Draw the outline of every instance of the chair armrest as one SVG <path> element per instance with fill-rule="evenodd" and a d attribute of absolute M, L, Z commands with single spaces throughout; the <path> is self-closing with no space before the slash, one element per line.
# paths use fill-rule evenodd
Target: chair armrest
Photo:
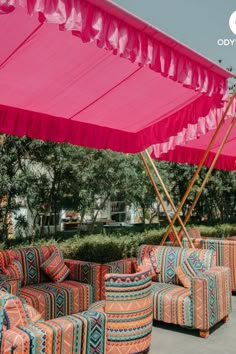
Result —
<path fill-rule="evenodd" d="M 104 264 L 101 267 L 101 299 L 104 300 L 105 298 L 105 275 L 108 273 L 128 274 L 131 274 L 136 272 L 137 265 L 136 258 L 127 258 L 129 259 L 124 259 Z"/>
<path fill-rule="evenodd" d="M 94 311 L 86 311 L 81 313 L 69 316 L 58 318 L 53 320 L 40 322 L 34 325 L 23 326 L 14 328 L 6 331 L 4 333 L 2 342 L 1 353 L 29 354 L 36 350 L 36 347 L 40 348 L 40 352 L 51 353 L 78 353 L 85 354 L 94 352 L 95 347 L 97 353 L 106 353 L 106 328 L 107 318 L 105 313 Z"/>
<path fill-rule="evenodd" d="M 1 275 L 0 278 L 0 290 L 7 291 L 7 292 L 17 296 L 19 296 L 20 284 L 20 279 L 13 278 L 9 278 L 11 277 Z"/>
<path fill-rule="evenodd" d="M 69 279 L 72 280 L 92 285 L 93 289 L 93 302 L 96 301 L 100 300 L 101 286 L 101 265 L 96 263 L 81 261 L 77 260 L 65 259 L 65 263 L 70 270 Z"/>
<path fill-rule="evenodd" d="M 193 325 L 194 327 L 203 331 L 207 331 L 215 324 L 228 316 L 231 311 L 231 295 L 230 272 L 229 268 L 225 267 L 213 267 L 206 271 L 200 276 L 192 278 L 192 285 L 191 292 L 192 290 L 193 310 Z"/>

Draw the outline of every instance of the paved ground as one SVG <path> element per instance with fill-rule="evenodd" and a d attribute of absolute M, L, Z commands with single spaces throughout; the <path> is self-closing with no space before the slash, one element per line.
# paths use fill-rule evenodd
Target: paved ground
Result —
<path fill-rule="evenodd" d="M 166 324 L 159 322 L 155 322 L 154 325 L 152 335 L 152 342 L 150 354 L 236 354 L 236 294 L 233 296 L 232 309 L 228 323 L 221 323 L 213 328 L 210 332 L 210 336 L 205 339 L 199 337 L 199 331 L 182 329 L 180 326 Z"/>

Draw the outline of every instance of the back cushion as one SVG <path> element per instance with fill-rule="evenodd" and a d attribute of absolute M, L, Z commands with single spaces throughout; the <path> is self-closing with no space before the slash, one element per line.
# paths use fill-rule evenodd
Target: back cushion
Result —
<path fill-rule="evenodd" d="M 56 246 L 42 246 L 40 247 L 35 247 L 25 248 L 19 249 L 19 250 L 21 257 L 23 268 L 24 275 L 23 286 L 27 285 L 36 284 L 47 281 L 50 281 L 48 276 L 44 273 L 40 266 L 43 263 L 49 258 L 54 251 L 58 249 Z"/>
<path fill-rule="evenodd" d="M 8 266 L 14 259 L 18 259 L 21 263 L 23 268 L 23 277 L 22 286 L 40 283 L 41 282 L 50 281 L 49 277 L 46 275 L 40 267 L 42 263 L 44 263 L 51 255 L 54 251 L 58 250 L 58 246 L 41 246 L 37 247 L 22 248 L 15 250 L 6 250 L 0 251 L 0 274 L 2 273 L 2 269 Z"/>
<path fill-rule="evenodd" d="M 18 250 L 15 250 L 11 249 L 9 250 L 0 250 L 0 275 L 2 272 L 2 268 L 6 268 L 11 262 L 12 260 L 16 259 L 20 259 L 20 254 Z"/>
<path fill-rule="evenodd" d="M 196 251 L 199 259 L 203 261 L 206 266 L 206 268 L 210 268 L 216 264 L 215 252 L 207 250 L 203 250 L 177 247 L 159 246 L 144 245 L 139 249 L 138 258 L 138 264 L 144 264 L 150 266 L 150 258 L 149 256 L 151 249 L 155 258 L 155 264 L 152 270 L 155 270 L 155 266 L 159 267 L 160 272 L 157 276 L 157 282 L 179 284 L 179 281 L 176 275 L 175 271 L 176 267 L 184 262 L 184 260 L 188 258 L 190 254 Z"/>
<path fill-rule="evenodd" d="M 198 239 L 202 239 L 201 238 L 200 230 L 197 228 L 188 228 L 187 230 L 189 234 L 190 238 Z"/>

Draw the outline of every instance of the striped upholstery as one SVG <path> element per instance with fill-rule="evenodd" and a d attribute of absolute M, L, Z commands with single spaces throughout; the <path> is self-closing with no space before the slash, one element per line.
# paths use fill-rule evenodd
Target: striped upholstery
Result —
<path fill-rule="evenodd" d="M 148 245 L 144 245 L 139 248 L 137 260 L 138 264 L 143 264 L 152 267 L 153 272 L 155 272 L 155 266 L 157 266 L 160 271 L 157 275 L 157 281 L 160 282 L 165 283 L 180 284 L 175 271 L 176 267 L 184 262 L 195 250 L 177 247 L 159 246 Z M 197 253 L 198 258 L 203 261 L 208 269 L 211 267 L 216 265 L 216 260 L 214 251 L 202 250 L 198 250 Z M 155 265 L 154 265 L 150 256 L 150 252 L 152 252 L 156 259 Z"/>
<path fill-rule="evenodd" d="M 12 302 L 11 307 L 12 313 L 17 312 L 21 301 L 19 298 L 9 294 L 0 295 L 0 333 L 1 353 L 10 354 L 42 354 L 46 353 L 55 354 L 92 354 L 106 354 L 106 314 L 94 311 L 88 311 L 48 321 L 41 320 L 34 322 L 27 317 L 23 310 L 24 306 L 21 303 L 21 314 L 18 318 L 19 326 L 17 325 L 3 331 L 3 325 L 6 313 L 5 309 L 10 300 Z M 19 323 L 19 318 L 22 319 Z"/>
<path fill-rule="evenodd" d="M 19 295 L 20 287 L 20 280 L 16 279 L 12 279 L 7 276 L 0 275 L 0 290 L 5 290 L 10 293 L 18 296 Z"/>
<path fill-rule="evenodd" d="M 22 265 L 23 269 L 23 277 L 22 286 L 26 285 L 37 284 L 41 282 L 48 281 L 49 277 L 45 274 L 41 268 L 41 264 L 43 264 L 51 255 L 55 251 L 59 249 L 55 246 L 42 246 L 38 247 L 21 248 L 16 250 L 8 250 L 0 251 L 0 264 L 6 267 L 11 263 L 12 259 L 19 259 Z"/>
<path fill-rule="evenodd" d="M 161 246 L 145 245 L 140 247 L 138 254 L 138 264 L 142 264 L 152 266 L 152 273 L 157 266 L 161 272 L 156 275 L 157 280 L 152 283 L 153 314 L 155 319 L 166 322 L 199 329 L 202 335 L 207 335 L 210 328 L 215 324 L 228 316 L 231 311 L 231 303 L 230 278 L 229 269 L 224 267 L 215 267 L 216 261 L 216 256 L 214 250 L 200 249 L 196 249 Z M 192 277 L 189 289 L 184 288 L 179 282 L 174 270 L 183 263 L 194 251 L 198 257 L 206 266 L 207 270 Z"/>
<path fill-rule="evenodd" d="M 222 266 L 229 267 L 230 269 L 232 290 L 236 292 L 236 241 L 230 240 L 212 239 L 208 238 L 210 239 L 201 239 L 193 240 L 196 248 L 214 250 L 216 253 L 216 265 L 218 266 Z M 185 238 L 183 244 L 184 247 L 188 247 L 188 242 Z"/>
<path fill-rule="evenodd" d="M 91 285 L 79 283 L 79 282 L 69 280 L 59 283 L 47 282 L 33 285 L 29 285 L 24 287 L 20 289 L 20 297 L 26 301 L 30 305 L 34 307 L 42 316 L 46 320 L 76 313 L 87 309 L 92 302 L 93 294 L 93 290 Z"/>
<path fill-rule="evenodd" d="M 64 261 L 69 272 L 68 277 L 63 281 L 59 283 L 54 283 L 43 270 L 42 265 L 54 254 L 60 254 L 63 260 L 62 254 L 58 246 L 50 246 L 31 247 L 14 250 L 8 250 L 0 251 L 0 289 L 4 289 L 12 293 L 17 294 L 38 310 L 45 320 L 59 317 L 86 310 L 90 304 L 96 300 L 100 300 L 101 288 L 100 290 L 101 276 L 101 265 L 93 263 L 77 261 L 68 259 Z M 23 279 L 17 283 L 12 280 L 6 281 L 2 279 L 1 270 L 8 268 L 14 261 L 20 262 L 23 270 Z"/>
<path fill-rule="evenodd" d="M 167 322 L 167 323 L 180 324 L 183 326 L 193 327 L 193 323 L 192 314 L 193 312 L 191 294 L 191 290 L 185 288 L 181 286 L 171 284 L 163 283 L 153 282 L 152 288 L 153 304 L 153 316 L 155 320 Z"/>
<path fill-rule="evenodd" d="M 101 299 L 105 299 L 105 277 L 107 273 L 126 274 L 130 274 L 135 272 L 136 264 L 136 259 L 134 258 L 130 258 L 128 259 L 120 260 L 113 262 L 108 263 L 101 265 Z"/>
<path fill-rule="evenodd" d="M 201 237 L 200 230 L 197 228 L 188 228 L 187 230 L 190 238 L 197 239 L 201 239 Z"/>
<path fill-rule="evenodd" d="M 71 280 L 80 282 L 91 285 L 93 289 L 93 295 L 92 302 L 100 300 L 101 290 L 101 265 L 96 263 L 87 262 L 75 260 L 65 259 L 65 263 L 70 270 L 69 276 L 68 279 Z"/>
<path fill-rule="evenodd" d="M 193 319 L 194 327 L 206 331 L 221 320 L 228 316 L 231 311 L 231 305 L 230 272 L 229 268 L 223 267 L 213 267 L 201 275 L 194 278 L 192 284 L 193 313 Z"/>
<path fill-rule="evenodd" d="M 107 318 L 107 354 L 123 354 L 148 353 L 151 341 L 152 321 L 153 316 L 152 313 L 151 284 L 151 273 L 150 268 L 143 267 L 142 271 L 134 274 L 107 274 L 105 277 L 105 290 L 106 300 L 92 305 L 91 307 L 99 311 L 105 311 Z"/>

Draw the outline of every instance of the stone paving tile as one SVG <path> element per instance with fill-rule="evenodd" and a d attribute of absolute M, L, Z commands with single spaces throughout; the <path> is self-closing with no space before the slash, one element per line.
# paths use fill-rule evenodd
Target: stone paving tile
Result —
<path fill-rule="evenodd" d="M 232 310 L 229 321 L 215 326 L 210 332 L 210 336 L 206 339 L 199 337 L 199 331 L 183 329 L 179 326 L 171 325 L 159 322 L 154 322 L 154 325 L 152 335 L 152 342 L 150 354 L 167 354 L 171 353 L 176 354 L 236 354 L 236 293 L 232 300 Z"/>

